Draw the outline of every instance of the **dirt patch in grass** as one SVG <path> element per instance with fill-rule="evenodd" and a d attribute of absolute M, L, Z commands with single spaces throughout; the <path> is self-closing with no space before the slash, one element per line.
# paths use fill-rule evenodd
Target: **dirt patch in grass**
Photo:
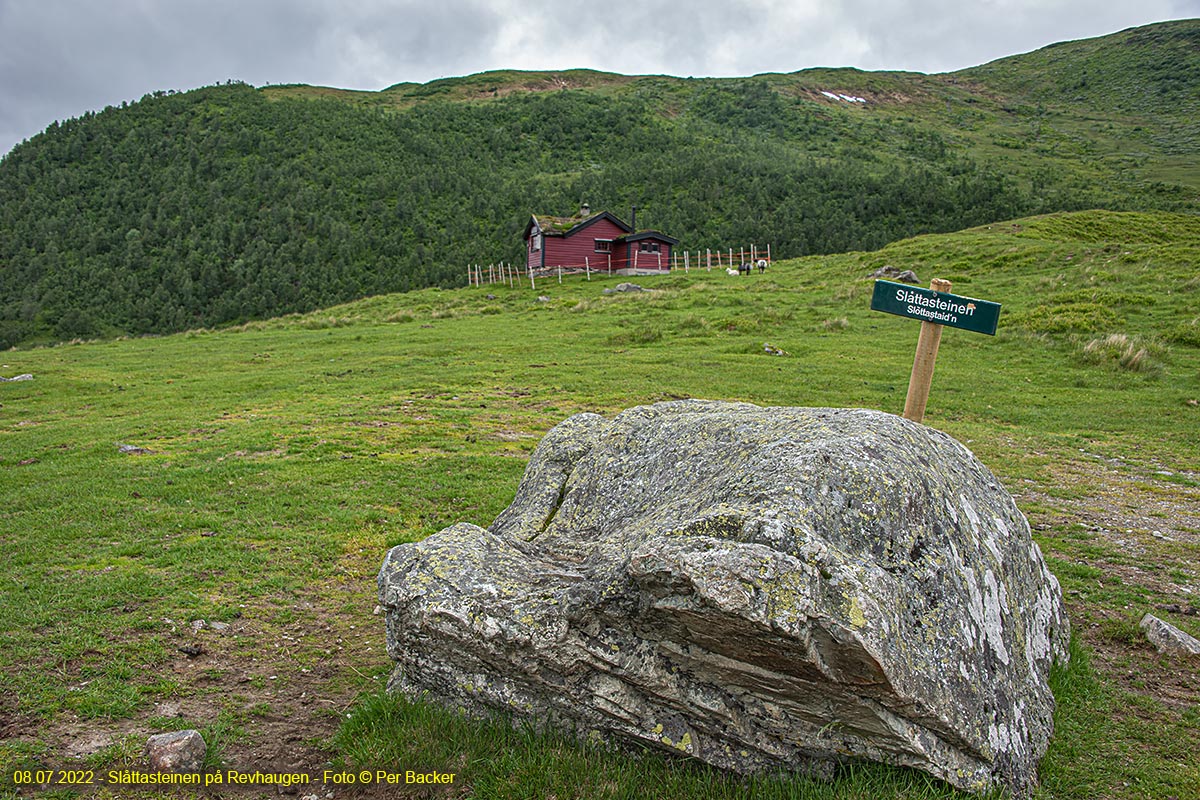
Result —
<path fill-rule="evenodd" d="M 41 722 L 35 715 L 20 713 L 16 694 L 11 692 L 0 692 L 0 740 L 16 739 L 31 736 L 40 728 Z"/>
<path fill-rule="evenodd" d="M 1200 485 L 1190 473 L 1179 474 L 1164 469 L 1148 476 L 1144 470 L 1095 458 L 1054 465 L 1050 486 L 1029 486 L 1018 498 L 1023 505 L 1034 504 L 1036 508 L 1028 513 L 1033 531 L 1055 540 L 1093 541 L 1093 547 L 1078 547 L 1075 554 L 1087 561 L 1102 562 L 1104 571 L 1185 604 L 1190 601 L 1200 605 L 1200 575 L 1192 566 L 1200 549 Z"/>
<path fill-rule="evenodd" d="M 1092 663 L 1097 673 L 1129 693 L 1146 697 L 1162 703 L 1165 709 L 1161 710 L 1135 704 L 1121 707 L 1118 713 L 1135 715 L 1147 721 L 1157 721 L 1163 718 L 1163 710 L 1178 713 L 1200 705 L 1200 660 L 1161 655 L 1130 622 L 1127 613 L 1105 609 L 1085 609 L 1077 603 L 1068 603 L 1069 612 L 1076 619 L 1086 618 L 1091 620 L 1079 628 L 1079 634 L 1092 652 Z M 1170 615 L 1155 609 L 1155 615 L 1165 619 Z"/>
<path fill-rule="evenodd" d="M 1099 456 L 1090 456 L 1086 459 L 1057 464 L 1052 470 L 1053 484 L 1082 494 L 1076 497 L 1048 496 L 1044 490 L 1031 492 L 1031 497 L 1059 507 L 1061 515 L 1057 521 L 1077 521 L 1102 534 L 1116 545 L 1137 547 L 1139 543 L 1122 535 L 1151 534 L 1158 533 L 1171 538 L 1153 537 L 1163 541 L 1176 540 L 1200 546 L 1200 475 L 1189 472 L 1178 472 L 1157 464 L 1132 464 L 1121 459 L 1105 459 Z M 1051 517 L 1042 521 L 1053 524 L 1057 519 Z"/>
<path fill-rule="evenodd" d="M 1048 484 L 1028 486 L 1018 501 L 1032 508 L 1028 517 L 1048 556 L 1069 562 L 1072 568 L 1060 574 L 1073 626 L 1093 655 L 1093 666 L 1102 678 L 1132 695 L 1159 701 L 1165 709 L 1134 703 L 1122 706 L 1120 712 L 1151 721 L 1162 717 L 1162 711 L 1181 712 L 1200 705 L 1200 660 L 1159 654 L 1137 627 L 1142 616 L 1148 612 L 1194 635 L 1200 634 L 1200 617 L 1187 612 L 1200 609 L 1200 570 L 1196 567 L 1200 546 L 1200 488 L 1192 475 L 1163 468 L 1085 455 L 1084 459 L 1055 464 Z"/>
<path fill-rule="evenodd" d="M 144 747 L 150 734 L 195 727 L 205 735 L 214 769 L 265 773 L 308 772 L 316 782 L 335 754 L 327 744 L 361 692 L 375 690 L 387 670 L 382 617 L 373 615 L 374 576 L 363 559 L 358 576 L 273 605 L 261 600 L 251 604 L 223 630 L 179 621 L 163 635 L 172 651 L 170 659 L 155 668 L 153 679 L 173 682 L 178 690 L 145 703 L 132 716 L 122 719 L 86 719 L 66 710 L 48 720 L 19 714 L 14 700 L 0 695 L 0 731 L 8 741 L 24 741 L 48 768 L 149 769 Z M 312 790 L 324 797 L 323 787 L 315 782 Z"/>

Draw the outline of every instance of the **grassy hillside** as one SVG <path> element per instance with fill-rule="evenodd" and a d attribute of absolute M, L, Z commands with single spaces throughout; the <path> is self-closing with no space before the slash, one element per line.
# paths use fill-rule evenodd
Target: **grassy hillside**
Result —
<path fill-rule="evenodd" d="M 1144 114 L 1148 117 L 1194 123 L 1200 108 L 1200 99 L 1195 90 L 1200 74 L 1196 56 L 1200 46 L 1200 35 L 1193 19 L 1133 28 L 1102 38 L 1063 42 L 1026 54 L 1006 58 L 960 72 L 958 76 L 1063 109 L 1085 104 L 1099 112 Z"/>
<path fill-rule="evenodd" d="M 502 71 L 362 93 L 301 86 L 254 88 L 239 84 L 148 96 L 140 102 L 57 124 L 4 156 L 0 169 L 0 345 L 180 330 L 303 311 L 373 294 L 466 283 L 466 264 L 520 260 L 520 233 L 530 213 L 571 213 L 582 201 L 623 214 L 636 203 L 640 223 L 667 231 L 692 250 L 771 243 L 775 253 L 790 256 L 876 248 L 905 237 L 1043 212 L 1091 208 L 1195 211 L 1200 184 L 1195 107 L 1199 22 L 1192 19 L 1054 47 L 949 75 L 823 69 L 739 79 L 634 78 L 579 69 L 554 74 Z"/>
<path fill-rule="evenodd" d="M 786 261 L 751 279 L 701 270 L 642 281 L 652 292 L 604 295 L 616 280 L 550 282 L 530 288 L 426 289 L 223 330 L 6 352 L 0 375 L 33 374 L 33 380 L 0 384 L 0 540 L 6 558 L 0 566 L 0 783 L 21 767 L 137 768 L 146 734 L 189 726 L 204 730 L 214 766 L 241 769 L 435 769 L 459 774 L 452 796 L 943 798 L 955 793 L 903 770 L 852 769 L 830 786 L 777 778 L 747 783 L 653 754 L 628 758 L 386 700 L 382 620 L 374 615 L 374 577 L 387 548 L 462 520 L 486 524 L 510 501 L 532 448 L 550 426 L 581 410 L 610 414 L 634 404 L 690 396 L 787 405 L 902 408 L 918 324 L 868 310 L 872 270 L 887 265 L 953 281 L 955 292 L 1004 304 L 996 337 L 945 330 L 926 422 L 964 441 L 1014 493 L 1063 588 L 1077 639 L 1073 667 L 1055 678 L 1058 732 L 1042 765 L 1042 798 L 1180 798 L 1200 795 L 1200 684 L 1189 665 L 1158 655 L 1136 631 L 1142 613 L 1152 612 L 1197 636 L 1200 589 L 1200 279 L 1200 221 L 1193 215 L 1088 212 L 1026 219 L 898 242 L 880 250 Z"/>

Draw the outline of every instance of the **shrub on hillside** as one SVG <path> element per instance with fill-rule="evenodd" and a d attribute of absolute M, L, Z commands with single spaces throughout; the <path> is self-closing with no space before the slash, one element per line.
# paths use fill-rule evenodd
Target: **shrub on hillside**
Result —
<path fill-rule="evenodd" d="M 1137 336 L 1132 336 L 1122 333 L 1112 333 L 1105 336 L 1092 339 L 1082 346 L 1080 353 L 1084 362 L 1137 372 L 1154 372 L 1161 368 L 1160 358 L 1167 352 L 1166 346 L 1158 341 Z"/>

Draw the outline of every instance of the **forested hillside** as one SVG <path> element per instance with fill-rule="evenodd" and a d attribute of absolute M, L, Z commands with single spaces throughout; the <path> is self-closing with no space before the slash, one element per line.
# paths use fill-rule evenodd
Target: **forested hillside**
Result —
<path fill-rule="evenodd" d="M 304 310 L 377 293 L 465 283 L 467 263 L 520 259 L 520 232 L 531 213 L 570 213 L 583 200 L 623 215 L 636 203 L 639 225 L 665 230 L 690 248 L 768 241 L 785 256 L 876 248 L 900 238 L 1047 211 L 1088 208 L 1197 210 L 1196 118 L 1200 23 L 1187 20 L 1052 48 L 946 76 L 819 69 L 742 79 L 633 78 L 585 71 L 558 73 L 492 73 L 422 85 L 404 84 L 376 93 L 231 84 L 155 96 L 55 125 L 0 160 L 0 347 L 50 339 L 171 331 Z M 1157 105 L 1116 98 L 1149 86 L 1159 93 Z M 1164 41 L 1170 44 L 1170 70 L 1162 70 Z M 1049 93 L 1047 75 L 1069 82 Z"/>

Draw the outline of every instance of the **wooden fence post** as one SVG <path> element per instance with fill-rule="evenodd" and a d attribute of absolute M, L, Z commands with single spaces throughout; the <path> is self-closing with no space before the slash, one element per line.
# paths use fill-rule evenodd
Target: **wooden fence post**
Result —
<path fill-rule="evenodd" d="M 940 324 L 923 321 L 921 327 L 903 414 L 904 418 L 917 422 L 922 422 L 929 394 L 943 326 Z M 930 289 L 939 292 L 949 292 L 952 285 L 950 281 L 936 278 L 931 281 Z"/>

